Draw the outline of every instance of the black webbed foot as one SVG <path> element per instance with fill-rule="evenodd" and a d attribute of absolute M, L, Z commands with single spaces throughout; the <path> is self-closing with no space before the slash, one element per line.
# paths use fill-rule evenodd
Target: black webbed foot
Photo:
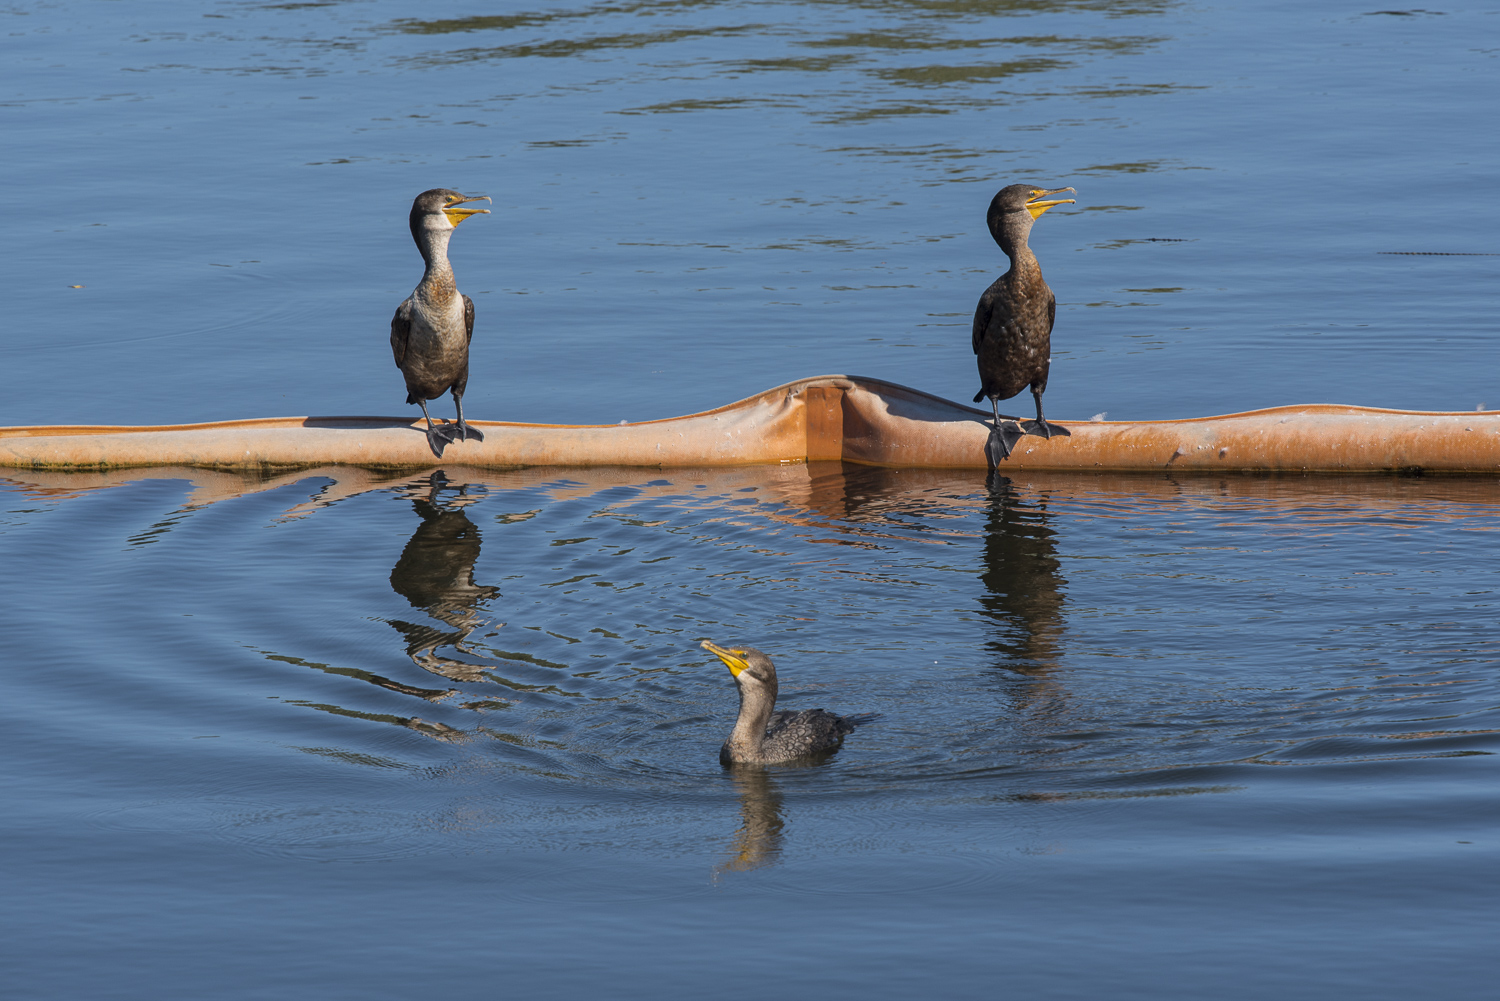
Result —
<path fill-rule="evenodd" d="M 445 439 L 449 443 L 472 439 L 478 441 L 483 441 L 483 433 L 477 429 L 464 423 L 453 423 L 449 422 L 436 429 L 436 433 Z"/>
<path fill-rule="evenodd" d="M 1014 421 L 1003 421 L 992 428 L 985 446 L 985 451 L 990 468 L 994 468 L 1011 455 L 1015 445 L 1024 436 L 1024 432 Z"/>
<path fill-rule="evenodd" d="M 1072 435 L 1067 428 L 1057 424 L 1043 421 L 1027 420 L 1020 425 L 1023 433 L 1039 436 L 1048 439 L 1055 437 L 1068 437 Z"/>
<path fill-rule="evenodd" d="M 425 432 L 428 443 L 435 456 L 442 458 L 445 445 L 452 440 L 451 429 L 445 426 L 441 427 L 435 425 L 426 407 L 424 400 L 409 393 L 408 403 L 415 401 L 420 406 L 427 425 Z"/>
<path fill-rule="evenodd" d="M 481 431 L 468 425 L 465 420 L 462 404 L 462 390 L 456 386 L 453 391 L 453 396 L 456 413 L 456 436 L 450 436 L 450 440 L 461 440 L 472 439 L 478 441 L 484 441 L 484 436 Z"/>

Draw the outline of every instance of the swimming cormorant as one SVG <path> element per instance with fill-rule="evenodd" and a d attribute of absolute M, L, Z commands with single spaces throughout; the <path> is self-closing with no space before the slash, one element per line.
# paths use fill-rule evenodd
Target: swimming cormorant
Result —
<path fill-rule="evenodd" d="M 740 708 L 736 726 L 720 750 L 720 761 L 725 767 L 740 764 L 769 764 L 816 757 L 837 749 L 845 736 L 873 716 L 842 717 L 819 709 L 795 711 L 773 711 L 778 689 L 776 670 L 769 657 L 754 647 L 723 648 L 705 640 L 700 646 L 718 656 L 731 671 L 740 693 Z"/>
<path fill-rule="evenodd" d="M 449 189 L 431 189 L 416 196 L 409 214 L 409 229 L 427 267 L 413 294 L 400 304 L 391 322 L 391 345 L 397 367 L 402 370 L 408 390 L 407 404 L 418 403 L 427 419 L 427 437 L 430 447 L 440 459 L 447 442 L 472 438 L 483 441 L 483 433 L 465 424 L 461 401 L 467 383 L 469 345 L 473 334 L 474 308 L 471 298 L 458 293 L 447 254 L 448 241 L 456 226 L 472 214 L 487 214 L 490 210 L 457 207 L 471 202 L 491 199 L 481 196 L 470 197 Z M 435 428 L 424 403 L 451 390 L 457 413 L 456 427 Z"/>
<path fill-rule="evenodd" d="M 985 448 L 992 466 L 1010 455 L 1012 446 L 998 412 L 998 400 L 1011 398 L 1029 385 L 1035 401 L 1037 420 L 1014 424 L 1016 435 L 1032 433 L 1045 437 L 1071 434 L 1066 428 L 1045 422 L 1042 406 L 1050 362 L 1050 336 L 1055 316 L 1055 297 L 1043 279 L 1037 260 L 1026 242 L 1034 221 L 1052 206 L 1075 201 L 1045 197 L 1075 190 L 1070 188 L 1046 190 L 1015 183 L 999 190 L 986 213 L 989 232 L 1012 263 L 1010 269 L 990 286 L 980 298 L 973 322 L 972 341 L 982 385 L 973 402 L 989 397 L 995 417 L 995 427 Z"/>

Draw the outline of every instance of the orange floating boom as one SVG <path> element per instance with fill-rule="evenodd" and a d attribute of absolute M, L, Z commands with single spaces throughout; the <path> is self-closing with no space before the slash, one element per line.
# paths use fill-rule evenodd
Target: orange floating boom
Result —
<path fill-rule="evenodd" d="M 883 380 L 838 375 L 801 379 L 718 409 L 688 416 L 620 425 L 547 425 L 476 421 L 486 440 L 455 442 L 435 461 L 419 421 L 374 417 L 293 417 L 157 427 L 68 426 L 0 428 L 0 467 L 91 470 L 166 465 L 232 469 L 300 468 L 335 465 L 412 470 L 447 464 L 482 467 L 569 466 L 702 467 L 832 460 L 891 467 L 983 468 L 991 414 Z M 1001 470 L 1428 471 L 1500 473 L 1500 412 L 1420 412 L 1319 404 L 1175 421 L 1059 422 L 1071 429 L 1072 437 L 1023 437 Z"/>

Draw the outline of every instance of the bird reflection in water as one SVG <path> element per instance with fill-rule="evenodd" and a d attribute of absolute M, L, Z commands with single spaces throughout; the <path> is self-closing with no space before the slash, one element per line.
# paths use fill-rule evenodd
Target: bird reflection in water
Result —
<path fill-rule="evenodd" d="M 741 823 L 730 841 L 728 858 L 714 868 L 714 873 L 747 871 L 776 864 L 780 857 L 783 823 L 781 816 L 782 796 L 774 780 L 764 767 L 742 766 L 728 770 L 728 775 L 735 784 L 740 800 Z"/>
<path fill-rule="evenodd" d="M 468 656 L 476 656 L 463 643 L 472 632 L 489 621 L 483 613 L 485 602 L 501 594 L 497 586 L 475 584 L 474 573 L 481 547 L 480 531 L 462 509 L 473 501 L 465 495 L 465 487 L 452 488 L 441 470 L 431 474 L 426 495 L 413 497 L 412 507 L 423 520 L 405 547 L 389 578 L 393 589 L 415 607 L 450 628 L 387 619 L 406 639 L 408 656 L 418 666 L 434 674 L 459 682 L 485 681 L 484 666 L 437 654 L 446 645 Z M 444 491 L 455 493 L 455 497 L 443 502 Z"/>
<path fill-rule="evenodd" d="M 413 606 L 449 628 L 386 619 L 405 639 L 409 658 L 421 668 L 455 682 L 491 681 L 483 672 L 486 666 L 437 655 L 437 649 L 448 645 L 469 656 L 476 656 L 463 644 L 470 634 L 489 620 L 482 614 L 484 603 L 500 594 L 499 588 L 474 583 L 474 570 L 480 551 L 480 534 L 462 509 L 473 502 L 465 486 L 453 487 L 440 470 L 412 488 L 412 504 L 422 522 L 406 545 L 390 576 L 391 587 Z M 338 705 L 291 700 L 331 714 L 400 726 L 447 743 L 468 740 L 472 733 L 439 721 L 360 710 Z M 268 658 L 362 681 L 437 704 L 461 693 L 459 688 L 433 689 L 414 686 L 359 669 L 340 667 L 269 653 Z M 491 708 L 496 702 L 464 704 L 464 708 Z"/>
<path fill-rule="evenodd" d="M 992 472 L 987 481 L 989 499 L 986 519 L 981 580 L 985 590 L 979 599 L 984 615 L 996 625 L 995 635 L 985 646 L 1000 657 L 1000 665 L 1019 673 L 1037 676 L 1045 675 L 1056 663 L 1062 634 L 1065 628 L 1063 588 L 1067 581 L 1062 577 L 1056 550 L 1056 531 L 1050 524 L 1052 517 L 1042 496 L 1022 497 L 1008 478 Z"/>
<path fill-rule="evenodd" d="M 1056 663 L 1065 626 L 1063 590 L 1067 583 L 1060 573 L 1056 535 L 1044 493 L 1019 491 L 1008 478 L 992 471 L 986 481 L 980 603 L 983 615 L 997 627 L 985 647 L 997 656 L 997 665 L 1028 675 L 1043 675 Z M 906 470 L 810 463 L 811 485 L 805 505 L 811 511 L 828 518 L 841 534 L 827 541 L 863 546 L 878 545 L 884 532 L 936 531 L 967 513 L 974 484 L 967 473 L 926 470 Z"/>

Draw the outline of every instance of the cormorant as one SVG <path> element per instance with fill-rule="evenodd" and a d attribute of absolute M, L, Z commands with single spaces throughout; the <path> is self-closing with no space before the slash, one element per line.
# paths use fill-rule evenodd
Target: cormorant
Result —
<path fill-rule="evenodd" d="M 461 401 L 468 377 L 468 351 L 473 332 L 474 308 L 471 298 L 458 293 L 447 254 L 448 241 L 456 226 L 472 214 L 488 214 L 487 209 L 459 208 L 463 204 L 490 198 L 480 196 L 470 197 L 449 189 L 431 189 L 416 196 L 409 214 L 409 229 L 427 267 L 413 294 L 400 304 L 391 322 L 391 343 L 396 365 L 403 373 L 408 391 L 407 404 L 418 403 L 427 419 L 427 439 L 434 454 L 441 458 L 447 442 L 472 438 L 483 441 L 483 433 L 465 424 Z M 457 427 L 435 428 L 424 402 L 451 390 L 457 413 Z"/>
<path fill-rule="evenodd" d="M 1034 433 L 1046 438 L 1056 435 L 1070 436 L 1068 429 L 1044 421 L 1042 404 L 1050 362 L 1050 336 L 1055 316 L 1055 297 L 1043 279 L 1037 260 L 1026 242 L 1034 221 L 1051 207 L 1074 199 L 1046 199 L 1046 196 L 1075 191 L 1072 187 L 1050 190 L 1015 183 L 1000 190 L 991 201 L 986 218 L 991 235 L 1011 262 L 1011 268 L 991 285 L 980 298 L 973 322 L 972 341 L 982 385 L 973 402 L 989 397 L 995 417 L 995 427 L 985 448 L 992 466 L 1010 455 L 1012 447 L 998 411 L 998 400 L 1011 398 L 1029 385 L 1036 404 L 1037 420 L 1015 424 L 1015 435 Z"/>
<path fill-rule="evenodd" d="M 740 710 L 734 730 L 721 748 L 720 761 L 725 767 L 741 764 L 769 764 L 816 757 L 838 749 L 844 736 L 874 716 L 841 717 L 819 709 L 796 711 L 773 711 L 778 689 L 777 675 L 773 663 L 767 655 L 753 647 L 723 648 L 705 640 L 700 646 L 720 657 L 734 677 L 740 696 Z"/>

